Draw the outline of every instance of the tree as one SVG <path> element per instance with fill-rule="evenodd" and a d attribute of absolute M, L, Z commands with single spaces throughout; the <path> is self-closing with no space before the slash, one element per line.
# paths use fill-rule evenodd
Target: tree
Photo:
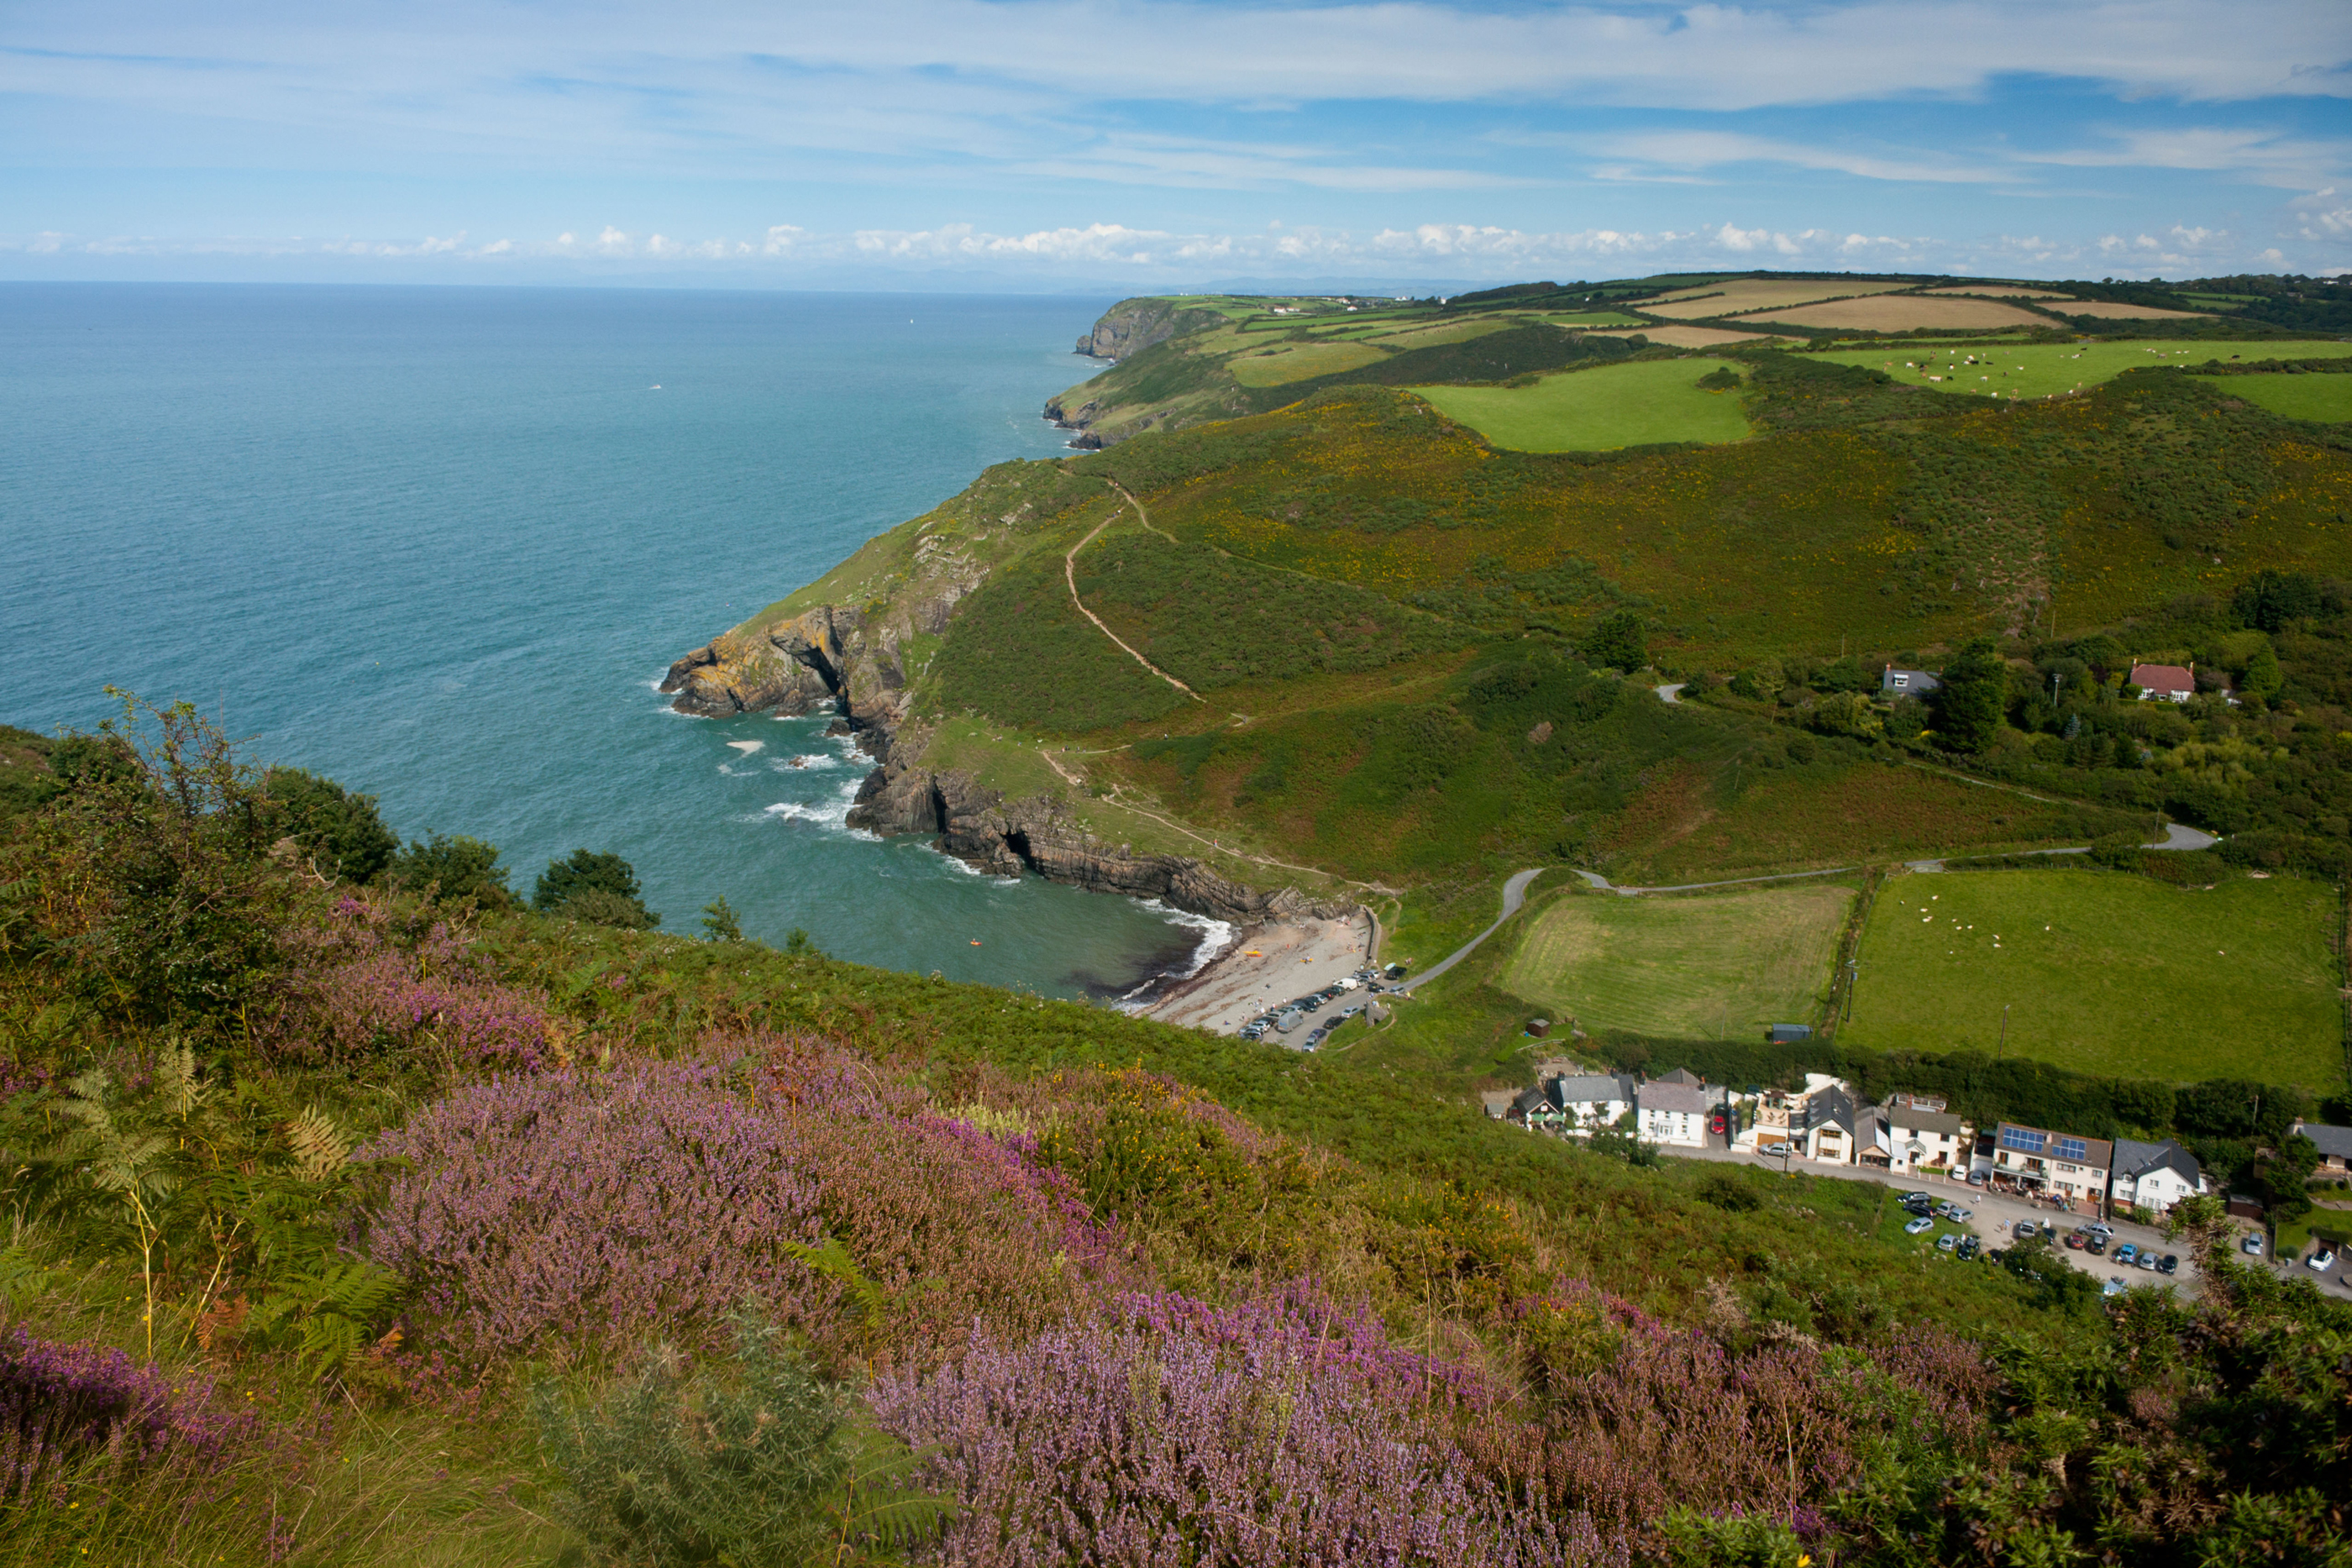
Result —
<path fill-rule="evenodd" d="M 741 942 L 743 938 L 738 916 L 722 894 L 704 907 L 701 924 L 708 935 L 706 939 L 715 942 Z"/>
<path fill-rule="evenodd" d="M 374 796 L 350 792 L 337 781 L 297 768 L 271 767 L 264 776 L 263 792 L 280 810 L 282 828 L 318 871 L 361 885 L 370 882 L 391 863 L 400 847 L 399 840 L 383 825 Z"/>
<path fill-rule="evenodd" d="M 1990 748 L 2003 727 L 2009 691 L 2009 670 L 1991 638 L 1982 636 L 1969 643 L 1941 674 L 1942 687 L 1937 695 L 1937 730 L 1948 748 L 1975 752 Z"/>
<path fill-rule="evenodd" d="M 426 841 L 413 841 L 394 860 L 387 874 L 395 884 L 447 904 L 471 900 L 483 908 L 506 908 L 514 903 L 506 869 L 499 865 L 499 850 L 486 841 L 462 835 L 451 839 L 436 833 Z"/>
<path fill-rule="evenodd" d="M 1599 620 L 1580 645 L 1580 652 L 1586 664 L 1595 668 L 1614 668 L 1630 674 L 1648 664 L 1644 623 L 1638 612 L 1622 608 Z"/>
<path fill-rule="evenodd" d="M 2249 693 L 2262 697 L 2266 701 L 2275 700 L 2284 687 L 2284 674 L 2274 651 L 2266 642 L 2250 657 L 2243 679 L 2244 689 Z"/>
<path fill-rule="evenodd" d="M 2322 609 L 2321 582 L 2309 573 L 2263 570 L 2240 587 L 2233 597 L 2231 609 L 2241 623 L 2273 633 L 2293 621 L 2319 614 Z"/>
<path fill-rule="evenodd" d="M 531 900 L 532 908 L 544 913 L 559 913 L 593 924 L 643 930 L 659 925 L 659 915 L 646 908 L 633 866 L 617 854 L 592 852 L 583 847 L 564 861 L 551 861 L 536 883 Z"/>
<path fill-rule="evenodd" d="M 1870 700 L 1859 692 L 1842 692 L 1826 696 L 1813 706 L 1810 717 L 1811 727 L 1824 733 L 1864 737 L 1876 734 L 1880 727 L 1880 721 Z"/>
<path fill-rule="evenodd" d="M 2312 1207 L 2306 1186 L 2319 1161 L 2319 1150 L 2306 1135 L 2295 1134 L 2282 1141 L 2275 1153 L 2259 1166 L 2265 1204 L 2272 1222 L 2293 1219 L 2309 1211 Z"/>

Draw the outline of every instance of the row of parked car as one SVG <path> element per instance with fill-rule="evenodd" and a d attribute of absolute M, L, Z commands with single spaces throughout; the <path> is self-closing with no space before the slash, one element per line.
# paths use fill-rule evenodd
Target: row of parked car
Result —
<path fill-rule="evenodd" d="M 1373 995 L 1385 994 L 1392 981 L 1405 974 L 1405 966 L 1391 963 L 1383 969 L 1367 967 L 1317 991 L 1270 1008 L 1239 1030 L 1240 1038 L 1255 1040 L 1271 1032 L 1288 1035 L 1311 1014 L 1359 989 Z M 1315 1050 L 1337 1025 L 1364 1009 L 1365 1002 L 1350 1002 L 1317 1025 L 1302 1043 L 1303 1050 Z"/>

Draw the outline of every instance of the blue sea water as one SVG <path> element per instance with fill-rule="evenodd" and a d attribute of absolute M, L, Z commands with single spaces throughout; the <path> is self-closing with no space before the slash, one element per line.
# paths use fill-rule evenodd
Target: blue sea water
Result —
<path fill-rule="evenodd" d="M 1038 416 L 1044 398 L 1087 373 L 1067 347 L 1107 303 L 1097 299 L 572 290 L 0 285 L 0 719 L 41 731 L 108 717 L 110 683 L 152 700 L 194 699 L 265 760 L 310 768 L 376 796 L 395 831 L 467 833 L 499 844 L 522 892 L 550 859 L 585 845 L 630 859 L 667 929 L 697 933 L 700 906 L 724 894 L 751 936 L 776 941 L 796 925 L 840 957 L 1067 996 L 1114 993 L 1188 957 L 1202 931 L 1173 913 L 1040 883 L 983 878 L 914 842 L 854 835 L 841 819 L 866 765 L 814 719 L 697 720 L 672 714 L 652 687 L 669 660 L 826 570 L 868 537 L 931 507 L 994 460 L 1060 455 L 1062 436 Z"/>

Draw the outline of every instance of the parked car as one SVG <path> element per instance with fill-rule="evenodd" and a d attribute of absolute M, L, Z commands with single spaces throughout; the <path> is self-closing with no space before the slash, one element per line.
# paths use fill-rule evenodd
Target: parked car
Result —
<path fill-rule="evenodd" d="M 2080 1231 L 2067 1233 L 2063 1239 L 2065 1247 L 2070 1249 L 2080 1250 L 2085 1247 L 2088 1239 Z"/>
<path fill-rule="evenodd" d="M 2105 1256 L 2108 1249 L 2106 1238 L 2093 1235 L 2086 1243 L 2085 1251 L 2094 1256 Z"/>
<path fill-rule="evenodd" d="M 2158 1267 L 2159 1271 L 2168 1275 L 2176 1274 L 2179 1265 L 2178 1255 L 2167 1254 L 2159 1260 Z"/>
<path fill-rule="evenodd" d="M 1937 1243 L 1937 1250 L 1949 1251 L 1955 1250 L 1958 1244 L 1958 1238 L 1955 1233 L 1948 1232 L 1938 1237 Z"/>
<path fill-rule="evenodd" d="M 2323 1272 L 2334 1267 L 2336 1261 L 2336 1253 L 2331 1249 L 2323 1249 L 2313 1254 L 2306 1261 L 2306 1266 L 2315 1270 Z"/>
<path fill-rule="evenodd" d="M 1923 1216 L 1913 1218 L 1904 1226 L 1905 1233 L 1915 1236 L 1921 1234 L 1932 1228 L 1933 1223 L 1932 1219 Z"/>
<path fill-rule="evenodd" d="M 2127 1288 L 2126 1282 L 2119 1278 L 2109 1278 L 2103 1286 L 2103 1296 L 2113 1297 L 2125 1293 Z"/>
<path fill-rule="evenodd" d="M 2030 1220 L 2020 1220 L 2012 1227 L 2012 1234 L 2014 1238 L 2021 1240 L 2032 1239 L 2039 1233 L 2036 1224 Z"/>
<path fill-rule="evenodd" d="M 1978 1257 L 1982 1249 L 1979 1239 L 1970 1234 L 1960 1239 L 1957 1250 L 1957 1257 L 1964 1260 L 1972 1260 Z"/>
<path fill-rule="evenodd" d="M 2137 1244 L 2126 1242 L 2115 1250 L 2115 1259 L 2118 1263 L 2128 1264 L 2134 1261 L 2137 1254 Z"/>
<path fill-rule="evenodd" d="M 2143 1270 L 2154 1270 L 2159 1267 L 2158 1259 L 2153 1251 L 2142 1251 L 2137 1258 L 2135 1266 Z"/>
<path fill-rule="evenodd" d="M 2242 1250 L 2248 1255 L 2258 1257 L 2263 1255 L 2263 1238 L 2257 1234 L 2250 1234 L 2242 1240 Z"/>
<path fill-rule="evenodd" d="M 1988 1183 L 1988 1173 L 1980 1171 L 1971 1171 L 1967 1179 L 1969 1184 L 1975 1186 L 1985 1186 Z"/>

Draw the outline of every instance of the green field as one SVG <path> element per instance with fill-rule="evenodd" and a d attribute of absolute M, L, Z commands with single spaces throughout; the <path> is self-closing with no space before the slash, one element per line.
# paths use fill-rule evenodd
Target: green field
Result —
<path fill-rule="evenodd" d="M 2344 1082 L 2344 1019 L 2331 945 L 2337 930 L 2338 901 L 2326 885 L 2286 877 L 2228 881 L 2209 891 L 2183 890 L 2128 873 L 2084 871 L 1998 871 L 1899 877 L 1879 894 L 1861 947 L 1854 1005 L 1841 1040 L 1864 1049 L 1997 1051 L 2048 1061 L 2081 1071 L 2187 1082 L 2227 1075 L 2330 1089 Z"/>
<path fill-rule="evenodd" d="M 1852 887 L 1826 881 L 1747 892 L 1666 898 L 1576 894 L 1555 900 L 1530 921 L 1501 979 L 1506 988 L 1589 1030 L 1613 1028 L 1685 1038 L 1724 1038 L 1759 1032 L 1771 1022 L 1812 1022 L 1828 982 L 1841 925 L 1854 895 Z"/>
<path fill-rule="evenodd" d="M 1743 440 L 1750 433 L 1737 390 L 1709 391 L 1696 385 L 1701 377 L 1726 366 L 1723 361 L 1689 359 L 1635 363 L 1549 376 L 1526 387 L 1426 386 L 1411 389 L 1446 414 L 1479 432 L 1496 446 L 1528 452 L 1591 451 L 1673 442 L 1719 444 Z"/>
<path fill-rule="evenodd" d="M 2330 340 L 2239 342 L 2212 340 L 2166 340 L 2048 344 L 1986 343 L 1947 345 L 1891 345 L 1872 350 L 1831 352 L 1817 356 L 1820 360 L 1886 371 L 1899 382 L 1961 394 L 2038 398 L 2095 386 L 2128 370 L 2165 364 L 2193 365 L 2214 361 L 2352 357 L 2352 342 Z"/>
<path fill-rule="evenodd" d="M 2221 383 L 2227 392 L 2287 418 L 2323 423 L 2352 422 L 2352 375 L 2308 373 L 2232 377 Z"/>
<path fill-rule="evenodd" d="M 1350 341 L 1325 341 L 1294 345 L 1265 350 L 1255 350 L 1235 357 L 1229 365 L 1234 379 L 1245 387 L 1268 387 L 1353 369 L 1377 361 L 1384 356 L 1378 349 Z"/>

